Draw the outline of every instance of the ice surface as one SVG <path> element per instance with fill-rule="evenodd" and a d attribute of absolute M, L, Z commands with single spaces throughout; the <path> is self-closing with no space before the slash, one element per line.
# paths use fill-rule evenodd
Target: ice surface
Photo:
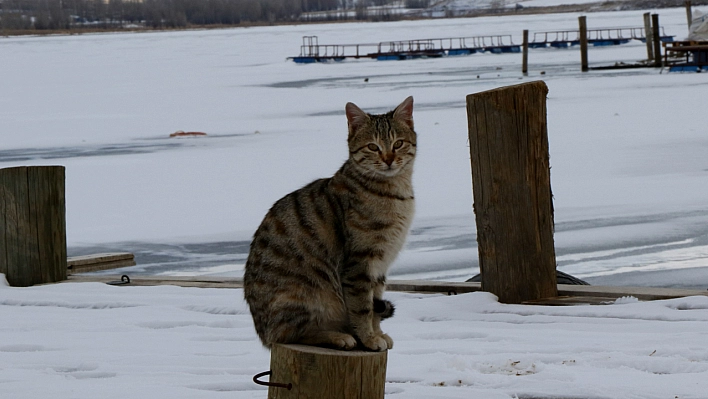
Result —
<path fill-rule="evenodd" d="M 67 166 L 67 237 L 71 254 L 98 252 L 102 249 L 135 252 L 139 265 L 130 273 L 240 275 L 251 235 L 274 200 L 316 178 L 332 175 L 346 157 L 344 104 L 351 100 L 369 112 L 385 112 L 409 95 L 414 95 L 419 148 L 415 174 L 417 213 L 409 243 L 391 270 L 391 276 L 464 280 L 477 272 L 476 240 L 472 202 L 465 95 L 497 87 L 541 79 L 549 85 L 548 120 L 559 268 L 579 277 L 589 279 L 622 275 L 633 285 L 650 283 L 633 270 L 671 271 L 681 267 L 696 273 L 707 266 L 705 248 L 708 243 L 708 143 L 702 105 L 708 83 L 704 74 L 671 74 L 652 69 L 580 73 L 578 49 L 531 49 L 529 76 L 520 74 L 520 54 L 478 54 L 462 57 L 393 62 L 362 60 L 300 66 L 285 59 L 298 53 L 302 35 L 318 35 L 321 43 L 349 43 L 510 33 L 519 44 L 522 30 L 538 31 L 576 29 L 578 13 L 436 20 L 263 27 L 199 31 L 0 38 L 0 138 L 0 166 L 59 164 Z M 590 66 L 645 59 L 645 45 L 637 41 L 622 46 L 590 47 Z M 643 25 L 642 10 L 587 14 L 589 28 Z M 687 33 L 684 8 L 659 10 L 666 33 L 681 39 Z M 207 132 L 208 137 L 175 139 L 167 136 L 178 130 Z M 708 280 L 687 278 L 671 284 L 706 287 Z"/>

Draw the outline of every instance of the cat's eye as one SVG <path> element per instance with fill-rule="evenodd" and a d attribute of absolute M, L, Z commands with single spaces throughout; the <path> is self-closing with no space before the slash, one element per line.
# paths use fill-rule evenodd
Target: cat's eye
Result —
<path fill-rule="evenodd" d="M 393 148 L 396 149 L 402 148 L 403 142 L 402 140 L 398 140 L 393 144 Z"/>
<path fill-rule="evenodd" d="M 379 151 L 379 147 L 375 144 L 372 143 L 368 145 L 368 149 L 372 151 Z"/>

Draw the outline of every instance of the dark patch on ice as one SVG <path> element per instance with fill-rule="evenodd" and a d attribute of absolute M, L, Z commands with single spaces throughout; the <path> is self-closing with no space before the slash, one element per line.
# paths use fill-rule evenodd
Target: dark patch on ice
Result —
<path fill-rule="evenodd" d="M 146 144 L 139 143 L 109 144 L 86 146 L 61 147 L 41 148 L 25 148 L 6 150 L 0 150 L 0 162 L 23 162 L 42 159 L 59 159 L 113 155 L 143 154 L 182 147 L 184 143 L 178 142 Z"/>
<path fill-rule="evenodd" d="M 0 162 L 23 162 L 42 159 L 60 159 L 84 157 L 109 156 L 140 154 L 147 154 L 161 151 L 172 150 L 197 145 L 209 139 L 232 138 L 246 136 L 254 133 L 230 133 L 228 134 L 212 134 L 201 137 L 170 138 L 165 136 L 158 136 L 141 138 L 124 143 L 115 143 L 58 147 L 36 148 L 23 148 L 4 150 L 0 150 Z"/>
<path fill-rule="evenodd" d="M 39 352 L 48 350 L 47 348 L 41 345 L 25 344 L 17 344 L 15 345 L 10 345 L 0 346 L 0 352 L 11 353 L 34 352 Z"/>

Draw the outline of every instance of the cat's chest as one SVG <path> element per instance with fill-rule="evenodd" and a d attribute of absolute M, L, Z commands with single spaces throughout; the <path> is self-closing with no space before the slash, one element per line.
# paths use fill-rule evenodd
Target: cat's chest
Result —
<path fill-rule="evenodd" d="M 414 201 L 412 196 L 405 199 L 392 198 L 382 199 L 370 199 L 365 206 L 350 209 L 347 215 L 347 221 L 349 244 L 350 250 L 357 253 L 371 253 L 372 257 L 369 265 L 371 275 L 385 275 L 388 267 L 396 257 L 404 244 L 409 230 L 414 213 Z"/>

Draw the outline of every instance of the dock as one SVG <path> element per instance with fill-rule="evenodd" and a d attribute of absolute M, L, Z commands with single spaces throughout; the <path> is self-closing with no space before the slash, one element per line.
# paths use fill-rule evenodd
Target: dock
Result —
<path fill-rule="evenodd" d="M 303 36 L 299 56 L 288 57 L 296 63 L 305 64 L 320 62 L 336 62 L 345 60 L 366 58 L 381 61 L 418 59 L 419 58 L 435 58 L 483 53 L 501 54 L 506 53 L 520 53 L 523 45 L 514 41 L 512 35 L 496 35 L 387 41 L 375 43 L 345 44 L 319 44 L 318 36 Z M 625 44 L 633 40 L 646 41 L 645 27 L 620 27 L 615 28 L 587 29 L 588 43 L 594 46 L 605 46 Z M 566 30 L 562 31 L 534 32 L 528 44 L 529 48 L 567 48 L 580 44 L 580 30 Z M 662 28 L 661 42 L 672 42 L 674 36 L 665 35 Z"/>
<path fill-rule="evenodd" d="M 708 72 L 708 41 L 679 41 L 665 44 L 665 58 L 664 65 L 669 68 L 669 72 Z"/>

